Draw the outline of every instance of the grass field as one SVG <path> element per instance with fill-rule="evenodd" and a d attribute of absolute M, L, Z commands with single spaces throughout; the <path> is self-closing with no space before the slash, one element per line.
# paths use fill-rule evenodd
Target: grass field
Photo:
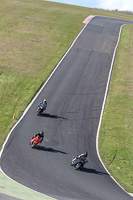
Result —
<path fill-rule="evenodd" d="M 24 110 L 31 100 L 37 91 L 45 81 L 71 43 L 78 34 L 84 25 L 82 22 L 88 15 L 98 15 L 124 19 L 133 21 L 133 15 L 129 15 L 113 12 L 96 9 L 92 9 L 44 1 L 42 0 L 1 0 L 0 11 L 0 92 L 0 149 L 4 141 L 11 128 L 21 116 Z M 118 53 L 113 74 L 109 97 L 104 115 L 104 119 L 100 133 L 100 151 L 103 159 L 109 168 L 110 171 L 121 184 L 129 191 L 133 191 L 133 186 L 130 177 L 127 178 L 126 174 L 122 176 L 119 168 L 124 167 L 127 172 L 131 171 L 132 169 L 131 157 L 133 152 L 132 146 L 131 134 L 132 126 L 131 119 L 132 121 L 132 79 L 133 75 L 131 66 L 132 62 L 133 46 L 132 38 L 133 26 L 126 26 L 122 34 L 121 42 L 128 46 L 120 45 L 119 50 L 126 51 L 122 53 Z M 113 103 L 118 106 L 122 105 L 124 106 L 118 108 L 118 117 L 112 119 L 108 113 L 115 115 L 115 109 Z M 111 90 L 118 94 L 117 99 L 113 99 Z M 106 140 L 110 140 L 111 137 L 113 139 L 113 143 L 108 146 Z M 122 148 L 120 157 L 118 157 L 118 145 Z M 123 120 L 122 126 L 113 127 Z M 123 61 L 127 48 L 129 53 Z M 112 136 L 107 135 L 110 129 L 110 135 L 117 131 L 117 133 Z M 122 75 L 126 75 L 126 80 L 124 83 Z M 115 136 L 123 132 L 123 136 L 119 135 L 119 139 Z M 119 82 L 121 90 L 116 88 L 116 87 Z M 106 120 L 110 121 L 111 125 L 108 125 Z M 116 78 L 120 78 L 117 84 Z M 12 119 L 14 113 L 16 119 Z M 122 91 L 126 92 L 119 95 L 118 95 Z M 124 97 L 126 97 L 126 102 L 123 101 Z M 126 150 L 127 154 L 121 153 Z M 125 84 L 128 88 L 125 91 Z M 111 89 L 115 83 L 114 89 Z M 108 104 L 112 101 L 112 105 Z M 125 104 L 131 106 L 125 106 Z"/>
<path fill-rule="evenodd" d="M 117 56 L 115 62 L 111 80 L 111 82 L 104 113 L 101 127 L 100 132 L 99 147 L 101 156 L 106 166 L 115 179 L 125 188 L 129 191 L 133 193 L 133 130 L 133 87 L 133 25 L 127 25 L 123 27 L 121 37 L 117 51 Z"/>

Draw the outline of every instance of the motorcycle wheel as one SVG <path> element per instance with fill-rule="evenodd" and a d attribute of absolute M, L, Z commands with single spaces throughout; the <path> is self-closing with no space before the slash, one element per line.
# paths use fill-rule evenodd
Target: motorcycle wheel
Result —
<path fill-rule="evenodd" d="M 32 149 L 36 147 L 36 144 L 33 142 L 31 145 L 31 147 Z"/>
<path fill-rule="evenodd" d="M 38 111 L 37 116 L 38 116 L 44 111 L 42 109 Z"/>
<path fill-rule="evenodd" d="M 75 166 L 76 171 L 77 170 L 81 167 L 81 163 L 77 163 Z"/>

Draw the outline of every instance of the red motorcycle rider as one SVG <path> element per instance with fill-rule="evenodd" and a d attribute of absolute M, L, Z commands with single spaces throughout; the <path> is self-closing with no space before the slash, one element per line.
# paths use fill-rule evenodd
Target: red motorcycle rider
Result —
<path fill-rule="evenodd" d="M 33 147 L 37 145 L 37 144 L 42 142 L 44 137 L 44 133 L 45 132 L 41 131 L 40 132 L 33 136 L 31 140 L 31 146 Z"/>

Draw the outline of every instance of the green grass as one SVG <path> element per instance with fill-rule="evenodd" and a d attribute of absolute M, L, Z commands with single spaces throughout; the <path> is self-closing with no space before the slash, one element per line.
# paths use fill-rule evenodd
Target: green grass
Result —
<path fill-rule="evenodd" d="M 48 2 L 40 1 L 8 0 L 10 1 L 2 1 L 0 9 L 0 42 L 1 40 L 0 49 L 0 106 L 0 119 L 1 123 L 0 130 L 0 149 L 10 129 L 13 125 L 20 117 L 27 105 L 40 87 L 46 80 L 48 76 L 68 48 L 70 44 L 77 35 L 83 26 L 82 21 L 85 17 L 85 15 L 81 17 L 78 9 L 73 8 L 69 8 L 54 6 Z M 12 119 L 14 112 L 16 119 Z"/>
<path fill-rule="evenodd" d="M 101 127 L 100 132 L 99 144 L 100 152 L 102 158 L 106 166 L 115 179 L 128 191 L 133 192 L 133 130 L 133 86 L 133 29 L 133 25 L 126 25 L 122 30 L 121 38 L 119 44 L 117 51 L 117 55 L 114 66 L 112 75 L 111 82 L 104 113 Z"/>
<path fill-rule="evenodd" d="M 3 198 L 4 199 L 8 199 L 6 198 L 11 199 L 10 197 L 14 197 L 15 199 L 22 200 L 28 200 L 32 199 L 33 200 L 56 200 L 52 198 L 37 192 L 26 187 L 10 179 L 0 172 L 0 194 L 2 194 L 9 195 L 4 198 L 4 195 Z M 9 196 L 9 198 L 8 197 Z"/>
<path fill-rule="evenodd" d="M 0 149 L 4 141 L 11 128 L 21 116 L 24 110 L 31 100 L 37 91 L 46 80 L 49 75 L 74 39 L 78 34 L 84 25 L 82 22 L 88 15 L 97 15 L 106 16 L 128 20 L 133 20 L 133 15 L 124 14 L 97 9 L 93 9 L 75 6 L 56 3 L 39 0 L 1 0 L 0 11 L 0 93 Z M 132 144 L 132 93 L 132 79 L 133 75 L 131 66 L 132 62 L 132 46 L 133 44 L 130 31 L 132 32 L 133 30 L 132 26 L 127 26 L 122 33 L 122 38 L 119 49 L 124 52 L 120 53 L 118 52 L 112 80 L 111 89 L 115 84 L 113 90 L 117 95 L 114 99 L 112 96 L 112 92 L 108 93 L 110 97 L 106 106 L 104 118 L 102 125 L 100 137 L 100 151 L 103 159 L 109 168 L 110 172 L 114 175 L 117 180 L 121 177 L 120 182 L 128 191 L 133 191 L 131 182 L 132 174 L 130 174 L 132 164 L 131 157 L 133 153 Z M 12 119 L 14 112 L 15 114 L 15 120 Z M 122 45 L 122 42 L 127 45 L 128 46 Z M 125 53 L 129 52 L 125 58 Z M 126 80 L 122 77 L 126 75 Z M 115 87 L 119 83 L 119 88 Z M 125 90 L 125 85 L 129 88 Z M 116 112 L 118 112 L 118 117 L 116 117 Z M 116 80 L 118 77 L 118 83 Z M 114 105 L 117 105 L 115 109 Z"/>

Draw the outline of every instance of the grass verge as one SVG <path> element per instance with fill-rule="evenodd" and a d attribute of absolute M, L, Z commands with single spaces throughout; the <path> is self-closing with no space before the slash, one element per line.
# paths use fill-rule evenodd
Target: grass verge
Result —
<path fill-rule="evenodd" d="M 89 15 L 99 15 L 129 20 L 133 20 L 133 15 L 121 14 L 121 13 L 106 11 L 98 9 L 93 9 L 69 5 L 43 1 L 44 0 L 6 0 L 8 1 L 1 0 L 0 13 L 0 92 L 0 150 L 7 135 L 12 127 L 20 117 L 22 113 L 37 91 L 45 81 L 71 43 L 83 27 L 82 21 Z M 123 166 L 119 166 L 119 161 L 127 162 L 128 164 L 127 172 L 131 169 L 130 165 L 132 152 L 131 139 L 132 124 L 128 116 L 132 117 L 132 106 L 128 109 L 129 113 L 125 113 L 124 107 L 126 108 L 122 98 L 117 97 L 115 101 L 122 102 L 123 107 L 118 109 L 120 115 L 123 111 L 127 117 L 124 118 L 122 114 L 120 120 L 125 118 L 126 135 L 128 131 L 128 137 L 121 138 L 122 145 L 124 145 L 123 139 L 129 144 L 124 146 L 126 146 L 127 158 L 125 159 L 124 154 L 121 155 L 121 159 L 117 161 L 115 171 L 111 170 L 111 172 L 116 178 L 117 174 L 116 171 L 123 175 L 123 171 L 116 169 Z M 106 146 L 105 138 L 104 134 L 108 134 L 110 127 L 112 128 L 113 124 L 119 124 L 116 120 L 107 117 L 112 123 L 109 127 L 106 122 L 106 128 L 103 120 L 100 137 L 100 151 L 103 156 L 102 157 L 105 161 L 105 163 L 109 163 L 109 171 L 111 166 L 113 167 L 114 162 L 110 164 L 115 155 L 115 161 L 118 155 L 118 145 L 109 147 L 109 145 Z M 129 49 L 131 48 L 132 41 L 130 42 L 128 33 L 123 38 Z M 121 184 L 126 187 L 129 184 L 130 186 L 128 190 L 132 191 L 132 186 L 130 183 L 129 176 L 128 180 Z M 129 103 L 132 99 L 131 92 L 132 88 L 128 88 L 128 92 L 124 95 L 128 96 Z M 109 104 L 107 104 L 104 116 L 106 120 L 105 114 L 109 111 L 115 115 L 114 108 L 115 107 L 111 107 L 113 110 L 108 111 Z M 103 146 L 106 148 L 108 147 L 112 153 L 104 153 Z M 116 127 L 117 132 L 123 132 L 123 127 Z M 130 62 L 125 63 L 124 68 L 129 66 L 133 61 L 126 60 Z M 131 77 L 132 73 L 128 73 L 128 82 Z M 124 84 L 120 77 L 121 88 Z M 121 67 L 121 58 L 117 65 Z M 15 120 L 11 119 L 15 113 Z M 119 139 L 113 143 L 120 143 Z M 120 70 L 118 74 L 122 74 L 122 70 Z M 128 54 L 129 59 L 132 54 Z M 129 86 L 133 85 L 128 83 Z M 131 78 L 129 82 L 132 82 Z M 114 138 L 116 137 L 114 133 Z M 109 161 L 107 162 L 107 157 Z"/>
<path fill-rule="evenodd" d="M 117 51 L 116 58 L 112 74 L 110 86 L 102 122 L 100 130 L 99 143 L 99 148 L 101 157 L 109 171 L 118 182 L 128 191 L 133 192 L 133 131 L 132 133 L 133 127 L 133 68 L 133 25 L 125 25 L 122 30 L 121 37 Z"/>
<path fill-rule="evenodd" d="M 129 15 L 112 12 L 96 9 L 92 9 L 81 7 L 38 0 L 39 1 L 33 0 L 28 1 L 26 0 L 6 0 L 8 1 L 1 0 L 0 13 L 0 68 L 0 120 L 1 124 L 0 129 L 0 149 L 4 141 L 11 128 L 20 117 L 22 113 L 37 91 L 41 86 L 67 49 L 71 43 L 83 27 L 82 21 L 89 15 L 103 15 L 112 17 L 121 18 L 128 20 L 133 20 L 133 16 Z M 15 120 L 11 119 L 15 113 Z"/>
<path fill-rule="evenodd" d="M 0 198 L 2 193 L 3 194 L 2 198 L 2 199 L 6 199 L 7 199 L 7 198 L 8 197 L 3 195 L 5 194 L 9 196 L 10 197 L 14 197 L 16 200 L 16 198 L 22 200 L 31 200 L 29 199 L 36 200 L 55 200 L 55 199 L 42 194 L 28 188 L 24 186 L 19 184 L 8 178 L 0 172 Z M 4 198 L 5 197 L 6 197 L 6 198 Z"/>
<path fill-rule="evenodd" d="M 54 68 L 71 43 L 83 27 L 82 20 L 85 18 L 85 14 L 80 15 L 80 10 L 73 7 L 65 7 L 57 5 L 52 5 L 52 3 L 41 1 L 32 0 L 28 1 L 24 0 L 8 0 L 6 1 L 2 0 L 0 8 L 0 82 L 0 120 L 1 124 L 0 129 L 0 148 L 1 148 L 4 140 L 12 127 L 20 117 L 22 113 L 37 91 L 46 80 L 48 76 Z M 15 120 L 11 119 L 15 113 Z"/>

